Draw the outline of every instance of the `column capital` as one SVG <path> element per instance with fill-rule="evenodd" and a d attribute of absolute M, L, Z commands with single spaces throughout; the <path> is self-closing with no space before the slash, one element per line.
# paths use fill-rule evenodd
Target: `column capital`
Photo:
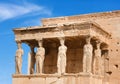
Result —
<path fill-rule="evenodd" d="M 94 36 L 90 35 L 86 35 L 85 38 L 90 38 L 90 39 Z"/>
<path fill-rule="evenodd" d="M 17 45 L 18 43 L 22 43 L 22 41 L 20 40 L 16 40 Z"/>
<path fill-rule="evenodd" d="M 102 43 L 100 39 L 96 39 L 96 43 L 99 44 L 101 44 Z"/>
<path fill-rule="evenodd" d="M 43 39 L 43 37 L 39 37 L 41 38 L 36 38 L 36 41 L 42 41 Z"/>
<path fill-rule="evenodd" d="M 64 36 L 62 37 L 58 37 L 58 38 L 60 41 L 63 40 L 65 41 L 65 37 Z"/>
<path fill-rule="evenodd" d="M 91 38 L 93 38 L 89 35 L 87 35 L 85 39 L 86 43 L 86 44 L 90 44 Z"/>

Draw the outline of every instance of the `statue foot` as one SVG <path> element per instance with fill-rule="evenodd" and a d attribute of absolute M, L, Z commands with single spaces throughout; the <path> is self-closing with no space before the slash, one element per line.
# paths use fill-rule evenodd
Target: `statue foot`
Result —
<path fill-rule="evenodd" d="M 36 73 L 36 75 L 43 75 L 43 73 Z"/>
<path fill-rule="evenodd" d="M 67 73 L 61 73 L 61 75 L 65 75 Z"/>
<path fill-rule="evenodd" d="M 61 73 L 54 73 L 57 75 L 61 75 Z"/>

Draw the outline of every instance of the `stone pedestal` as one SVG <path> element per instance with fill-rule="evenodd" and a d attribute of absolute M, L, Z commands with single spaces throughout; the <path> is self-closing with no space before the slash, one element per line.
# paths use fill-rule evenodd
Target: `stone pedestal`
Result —
<path fill-rule="evenodd" d="M 102 80 L 103 80 L 103 77 L 99 76 L 95 76 L 91 74 L 90 76 L 90 74 L 80 73 L 78 74 L 67 74 L 63 75 L 51 74 L 35 75 L 13 75 L 13 84 L 40 84 L 38 83 L 43 84 L 104 84 Z"/>

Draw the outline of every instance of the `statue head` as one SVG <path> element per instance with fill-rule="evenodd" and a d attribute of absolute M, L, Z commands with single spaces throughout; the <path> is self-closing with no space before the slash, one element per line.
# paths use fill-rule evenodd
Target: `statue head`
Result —
<path fill-rule="evenodd" d="M 62 37 L 58 39 L 60 39 L 60 44 L 63 45 L 64 45 L 65 39 L 66 38 Z"/>
<path fill-rule="evenodd" d="M 42 47 L 42 40 L 38 40 L 38 46 L 41 47 Z"/>
<path fill-rule="evenodd" d="M 41 47 L 42 47 L 42 40 L 39 40 L 38 42 L 38 46 Z"/>
<path fill-rule="evenodd" d="M 42 37 L 37 39 L 38 43 L 38 46 L 41 47 L 42 47 L 42 43 L 43 39 Z"/>
<path fill-rule="evenodd" d="M 88 36 L 86 38 L 86 44 L 90 44 L 91 38 L 92 37 Z"/>
<path fill-rule="evenodd" d="M 98 49 L 100 48 L 100 44 L 101 44 L 100 40 L 97 40 L 96 43 L 97 50 Z"/>
<path fill-rule="evenodd" d="M 19 40 L 15 41 L 17 42 L 17 45 L 18 49 L 21 49 L 21 41 Z"/>

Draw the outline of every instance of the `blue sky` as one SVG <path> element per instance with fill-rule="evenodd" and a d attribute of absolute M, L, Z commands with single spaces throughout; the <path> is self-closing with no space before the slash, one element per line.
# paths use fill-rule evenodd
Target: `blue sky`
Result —
<path fill-rule="evenodd" d="M 40 19 L 45 18 L 51 17 L 66 16 L 82 14 L 98 12 L 111 11 L 116 10 L 120 10 L 120 0 L 0 0 L 0 84 L 12 84 L 12 74 L 16 73 L 15 72 L 15 53 L 17 48 L 14 39 L 14 35 L 12 29 L 15 28 L 23 27 L 28 26 L 36 26 L 41 24 Z M 23 63 L 23 73 L 26 74 L 27 72 L 27 53 L 29 52 L 29 48 L 26 44 L 22 44 L 24 50 Z"/>

